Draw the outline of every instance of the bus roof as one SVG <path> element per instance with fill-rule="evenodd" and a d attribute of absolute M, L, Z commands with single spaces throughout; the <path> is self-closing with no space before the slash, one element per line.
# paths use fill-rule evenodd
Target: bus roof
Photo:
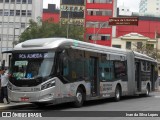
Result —
<path fill-rule="evenodd" d="M 15 46 L 14 51 L 19 50 L 35 50 L 40 49 L 38 50 L 43 49 L 52 49 L 65 45 L 72 47 L 72 48 L 86 50 L 91 51 L 95 51 L 106 52 L 104 53 L 108 52 L 120 54 L 124 54 L 125 55 L 127 50 L 121 49 L 105 46 L 95 44 L 91 43 L 84 42 L 76 40 L 63 38 L 42 38 L 40 39 L 34 39 L 28 40 L 24 42 L 20 43 Z"/>
<path fill-rule="evenodd" d="M 84 42 L 76 40 L 64 38 L 42 38 L 38 39 L 34 39 L 28 40 L 24 42 L 18 44 L 14 47 L 14 51 L 21 50 L 39 50 L 50 49 L 54 49 L 61 46 L 65 46 L 71 47 L 75 49 L 79 49 L 88 51 L 92 51 L 104 53 L 108 53 L 121 55 L 125 55 L 129 52 L 131 52 L 131 50 L 122 49 L 111 47 L 99 45 L 91 43 Z M 149 57 L 148 56 L 137 52 L 133 52 L 135 56 L 135 58 L 140 59 L 148 60 L 150 61 L 154 61 L 156 62 L 153 58 Z"/>

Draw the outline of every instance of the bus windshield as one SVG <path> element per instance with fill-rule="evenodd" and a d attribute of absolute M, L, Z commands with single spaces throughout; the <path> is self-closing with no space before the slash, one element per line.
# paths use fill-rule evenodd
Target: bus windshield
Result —
<path fill-rule="evenodd" d="M 44 78 L 52 75 L 54 71 L 54 60 L 55 52 L 52 51 L 52 52 L 30 53 L 13 53 L 12 66 L 11 74 L 15 80 L 30 80 L 38 78 Z"/>

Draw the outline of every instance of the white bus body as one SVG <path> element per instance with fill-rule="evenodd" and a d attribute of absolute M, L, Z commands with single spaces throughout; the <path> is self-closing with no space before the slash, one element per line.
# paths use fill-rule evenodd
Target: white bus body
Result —
<path fill-rule="evenodd" d="M 157 69 L 156 71 L 157 62 L 153 59 L 145 55 L 136 52 L 130 51 L 104 46 L 83 42 L 70 39 L 60 38 L 45 38 L 41 39 L 36 39 L 30 40 L 17 44 L 12 52 L 11 68 L 11 72 L 12 76 L 9 81 L 8 88 L 9 100 L 17 102 L 29 102 L 37 104 L 44 103 L 49 103 L 54 104 L 66 102 L 74 102 L 76 106 L 80 107 L 83 103 L 83 101 L 88 100 L 101 99 L 114 97 L 117 102 L 121 96 L 141 94 L 148 95 L 150 91 L 155 90 L 155 84 Z M 18 74 L 21 72 L 21 75 Z"/>

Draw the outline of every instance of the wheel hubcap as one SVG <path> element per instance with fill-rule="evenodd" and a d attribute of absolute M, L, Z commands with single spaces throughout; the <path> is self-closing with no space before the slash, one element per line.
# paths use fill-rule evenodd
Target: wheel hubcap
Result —
<path fill-rule="evenodd" d="M 82 101 L 82 94 L 81 93 L 77 93 L 77 99 L 79 103 Z"/>

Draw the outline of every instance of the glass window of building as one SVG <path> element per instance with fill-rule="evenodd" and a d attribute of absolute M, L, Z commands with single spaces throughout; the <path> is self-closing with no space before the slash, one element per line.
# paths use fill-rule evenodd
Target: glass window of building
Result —
<path fill-rule="evenodd" d="M 22 4 L 26 4 L 27 2 L 27 0 L 22 0 Z"/>
<path fill-rule="evenodd" d="M 26 16 L 26 10 L 22 10 L 22 16 Z"/>
<path fill-rule="evenodd" d="M 0 0 L 0 3 L 3 3 L 3 0 Z"/>
<path fill-rule="evenodd" d="M 20 10 L 16 10 L 16 16 L 20 16 Z"/>
<path fill-rule="evenodd" d="M 5 9 L 4 12 L 4 16 L 8 16 L 9 14 L 9 10 Z"/>
<path fill-rule="evenodd" d="M 28 4 L 32 4 L 32 0 L 28 0 Z"/>
<path fill-rule="evenodd" d="M 31 10 L 27 10 L 27 15 L 29 18 L 32 14 L 32 11 Z"/>
<path fill-rule="evenodd" d="M 119 48 L 121 48 L 121 45 L 112 45 L 112 47 Z"/>
<path fill-rule="evenodd" d="M 0 16 L 3 16 L 3 11 L 4 10 L 0 9 Z"/>
<path fill-rule="evenodd" d="M 21 0 L 17 0 L 16 2 L 17 4 L 21 4 Z"/>
<path fill-rule="evenodd" d="M 142 47 L 143 43 L 141 42 L 137 42 L 137 49 L 142 49 Z"/>
<path fill-rule="evenodd" d="M 10 16 L 14 16 L 14 10 L 10 10 Z"/>
<path fill-rule="evenodd" d="M 25 28 L 25 23 L 21 23 L 21 28 Z"/>
<path fill-rule="evenodd" d="M 11 0 L 11 3 L 15 3 L 15 0 Z"/>
<path fill-rule="evenodd" d="M 126 49 L 131 49 L 131 42 L 126 42 Z"/>
<path fill-rule="evenodd" d="M 5 0 L 5 3 L 9 3 L 9 0 Z"/>

